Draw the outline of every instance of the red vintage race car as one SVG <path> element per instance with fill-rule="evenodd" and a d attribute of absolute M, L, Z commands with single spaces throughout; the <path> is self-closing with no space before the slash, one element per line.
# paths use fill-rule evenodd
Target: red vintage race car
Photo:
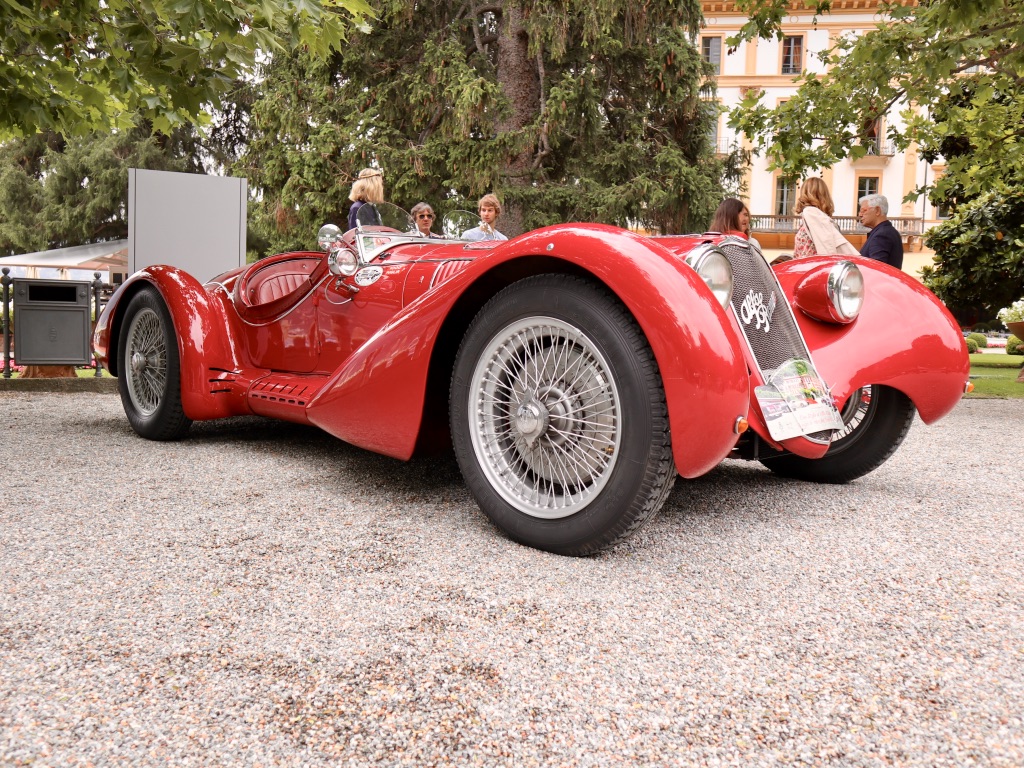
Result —
<path fill-rule="evenodd" d="M 320 232 L 322 252 L 283 253 L 201 283 L 180 269 L 158 265 L 136 273 L 114 294 L 98 321 L 94 339 L 96 356 L 117 376 L 127 418 L 137 434 L 156 441 L 182 438 L 193 421 L 254 414 L 317 426 L 346 442 L 399 459 L 452 447 L 478 505 L 501 530 L 519 542 L 561 554 L 585 555 L 622 541 L 649 520 L 664 502 L 677 476 L 696 478 L 727 458 L 756 459 L 779 475 L 824 483 L 845 483 L 876 469 L 898 448 L 917 412 L 927 424 L 950 412 L 964 393 L 969 367 L 964 339 L 951 315 L 923 285 L 888 266 L 865 259 L 822 256 L 771 266 L 748 241 L 715 235 L 647 237 L 603 224 L 549 226 L 506 241 L 463 242 L 455 231 L 443 239 L 424 239 L 396 209 L 387 216 L 343 234 L 330 225 Z"/>

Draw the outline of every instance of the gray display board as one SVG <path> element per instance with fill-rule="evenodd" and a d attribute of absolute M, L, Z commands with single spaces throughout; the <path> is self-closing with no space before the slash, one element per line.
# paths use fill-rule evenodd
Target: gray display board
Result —
<path fill-rule="evenodd" d="M 129 169 L 129 244 L 128 273 L 157 264 L 165 264 L 183 269 L 203 283 L 218 274 L 245 264 L 246 239 L 246 179 L 134 169 Z"/>

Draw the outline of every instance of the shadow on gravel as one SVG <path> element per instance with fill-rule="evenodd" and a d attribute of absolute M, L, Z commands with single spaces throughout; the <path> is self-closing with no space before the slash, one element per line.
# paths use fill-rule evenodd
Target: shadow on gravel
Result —
<path fill-rule="evenodd" d="M 733 460 L 723 462 L 708 473 L 698 478 L 689 480 L 679 477 L 660 514 L 664 518 L 682 520 L 693 517 L 727 517 L 735 518 L 746 517 L 754 513 L 763 513 L 767 493 L 776 498 L 788 491 L 800 494 L 817 487 L 813 484 L 779 478 L 756 462 Z"/>
<path fill-rule="evenodd" d="M 220 420 L 194 423 L 188 436 L 175 445 L 187 450 L 189 445 L 248 453 L 256 449 L 263 455 L 298 464 L 308 464 L 311 476 L 326 469 L 332 474 L 360 478 L 370 487 L 385 488 L 397 497 L 469 496 L 453 453 L 430 457 L 418 457 L 405 462 L 350 445 L 315 427 L 253 416 L 241 416 Z M 662 519 L 683 521 L 697 517 L 708 519 L 728 517 L 736 519 L 765 516 L 764 504 L 766 492 L 802 494 L 815 485 L 777 478 L 756 462 L 726 461 L 702 477 L 690 480 L 679 478 L 659 515 Z M 134 435 L 123 417 L 95 422 L 93 426 L 100 440 L 126 437 L 139 443 L 137 450 L 142 451 L 151 443 Z"/>
<path fill-rule="evenodd" d="M 263 453 L 298 462 L 308 462 L 311 471 L 322 468 L 325 462 L 345 474 L 367 477 L 370 483 L 397 493 L 428 493 L 453 487 L 463 488 L 462 478 L 453 454 L 449 453 L 440 456 L 415 458 L 407 462 L 385 456 L 348 444 L 315 427 L 253 416 L 246 416 L 213 421 L 194 423 L 182 445 L 190 442 L 209 447 L 237 448 L 250 452 L 255 445 Z"/>

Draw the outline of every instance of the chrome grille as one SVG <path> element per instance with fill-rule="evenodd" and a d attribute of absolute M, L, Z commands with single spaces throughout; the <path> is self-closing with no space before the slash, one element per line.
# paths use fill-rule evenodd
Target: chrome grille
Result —
<path fill-rule="evenodd" d="M 718 245 L 732 266 L 734 283 L 731 306 L 763 377 L 766 381 L 775 369 L 790 359 L 812 360 L 802 338 L 789 304 L 770 267 L 758 251 L 746 242 L 729 237 Z M 764 307 L 768 331 L 761 320 L 759 307 Z"/>
<path fill-rule="evenodd" d="M 801 359 L 813 362 L 796 322 L 791 308 L 772 270 L 759 251 L 743 240 L 736 238 L 727 238 L 717 245 L 726 256 L 733 270 L 734 284 L 731 305 L 763 378 L 766 382 L 778 367 L 790 359 Z M 761 295 L 761 302 L 765 307 L 773 303 L 770 297 L 775 296 L 768 331 L 756 326 L 757 317 L 745 322 L 744 302 Z M 828 444 L 832 437 L 831 431 L 808 434 L 807 439 Z M 749 306 L 746 315 L 750 314 Z"/>

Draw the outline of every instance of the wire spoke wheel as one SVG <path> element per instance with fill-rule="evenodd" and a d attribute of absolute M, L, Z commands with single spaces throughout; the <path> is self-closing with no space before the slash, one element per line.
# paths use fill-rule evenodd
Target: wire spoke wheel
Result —
<path fill-rule="evenodd" d="M 761 459 L 761 463 L 780 476 L 822 483 L 841 484 L 862 477 L 880 466 L 896 451 L 908 432 L 915 414 L 913 403 L 901 392 L 888 386 L 866 385 L 853 392 L 841 410 L 844 426 L 833 435 L 831 443 L 825 455 L 818 459 L 809 459 L 789 454 Z"/>
<path fill-rule="evenodd" d="M 453 446 L 466 483 L 484 513 L 509 537 L 531 546 L 565 555 L 589 555 L 629 538 L 661 508 L 676 478 L 664 389 L 652 350 L 634 318 L 610 291 L 581 278 L 546 273 L 526 278 L 503 289 L 481 308 L 462 339 L 453 370 L 449 405 Z"/>
<path fill-rule="evenodd" d="M 166 346 L 160 324 L 160 320 L 155 311 L 147 308 L 137 313 L 128 327 L 126 349 L 125 370 L 129 394 L 134 405 L 142 415 L 151 416 L 157 409 L 166 386 L 168 363 Z"/>
<path fill-rule="evenodd" d="M 492 484 L 506 501 L 529 516 L 552 519 L 574 514 L 587 505 L 604 487 L 616 463 L 621 438 L 619 395 L 605 358 L 579 328 L 551 317 L 532 317 L 506 326 L 494 338 L 480 358 L 472 377 L 470 390 L 477 394 L 471 431 L 474 452 Z"/>
<path fill-rule="evenodd" d="M 160 293 L 154 287 L 144 287 L 129 300 L 122 319 L 117 358 L 118 384 L 122 402 L 129 423 L 140 436 L 154 440 L 172 440 L 184 436 L 191 424 L 183 409 L 181 393 L 180 365 L 176 334 L 170 314 Z"/>

